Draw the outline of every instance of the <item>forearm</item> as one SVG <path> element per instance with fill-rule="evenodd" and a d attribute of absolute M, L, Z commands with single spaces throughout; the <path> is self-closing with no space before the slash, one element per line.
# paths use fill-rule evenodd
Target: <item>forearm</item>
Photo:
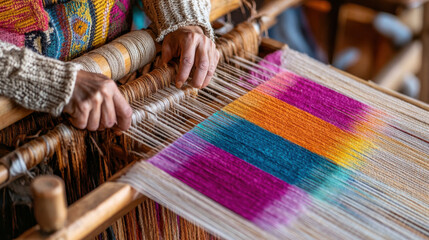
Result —
<path fill-rule="evenodd" d="M 8 97 L 12 99 L 19 104 L 26 108 L 38 111 L 48 112 L 54 115 L 59 115 L 62 111 L 64 106 L 69 100 L 72 94 L 75 82 L 76 76 L 80 66 L 74 63 L 68 63 L 42 56 L 27 49 L 21 49 L 11 44 L 0 41 L 0 95 Z"/>
<path fill-rule="evenodd" d="M 211 5 L 209 0 L 143 0 L 143 4 L 147 15 L 152 21 L 151 27 L 157 35 L 157 41 L 162 41 L 167 34 L 176 30 L 181 27 L 194 25 L 199 26 L 204 30 L 206 36 L 214 39 L 213 31 L 209 19 Z"/>

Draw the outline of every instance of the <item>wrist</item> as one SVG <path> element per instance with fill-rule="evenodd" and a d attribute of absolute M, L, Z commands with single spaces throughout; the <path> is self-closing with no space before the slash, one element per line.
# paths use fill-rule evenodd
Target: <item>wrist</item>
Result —
<path fill-rule="evenodd" d="M 191 25 L 189 26 L 184 26 L 178 29 L 179 30 L 183 30 L 192 32 L 197 33 L 204 35 L 204 31 L 201 26 L 195 25 Z"/>

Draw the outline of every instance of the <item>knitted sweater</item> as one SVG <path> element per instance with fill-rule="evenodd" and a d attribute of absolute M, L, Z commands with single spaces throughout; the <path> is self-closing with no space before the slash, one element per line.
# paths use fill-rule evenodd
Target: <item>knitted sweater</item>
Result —
<path fill-rule="evenodd" d="M 73 91 L 77 73 L 80 68 L 78 64 L 53 59 L 68 60 L 101 45 L 128 30 L 130 26 L 128 9 L 130 5 L 130 0 L 34 0 L 30 1 L 22 0 L 6 0 L 0 14 L 0 95 L 6 96 L 12 99 L 23 107 L 37 111 L 49 112 L 54 115 L 59 115 L 64 107 L 69 101 Z M 165 35 L 176 30 L 182 26 L 195 25 L 202 27 L 206 35 L 213 38 L 213 33 L 209 22 L 210 4 L 209 0 L 143 0 L 145 12 L 152 21 L 151 27 L 157 35 L 157 41 L 162 41 Z"/>

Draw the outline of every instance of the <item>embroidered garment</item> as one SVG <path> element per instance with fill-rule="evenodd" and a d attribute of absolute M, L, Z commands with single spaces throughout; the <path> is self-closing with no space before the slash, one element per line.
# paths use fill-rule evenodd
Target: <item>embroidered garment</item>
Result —
<path fill-rule="evenodd" d="M 69 60 L 103 44 L 108 40 L 112 39 L 120 35 L 129 30 L 131 24 L 130 3 L 131 0 L 90 0 L 68 1 L 45 1 L 39 0 L 28 4 L 27 8 L 21 7 L 25 10 L 30 9 L 37 9 L 33 11 L 28 10 L 28 14 L 21 14 L 23 18 L 35 20 L 36 17 L 46 21 L 41 23 L 39 21 L 33 22 L 28 20 L 25 28 L 13 21 L 17 33 L 24 35 L 14 41 L 9 41 L 4 36 L 1 40 L 10 42 L 20 47 L 24 46 L 40 54 L 50 57 L 62 60 Z M 17 11 L 13 16 L 8 15 L 8 19 L 16 19 Z M 19 2 L 26 4 L 24 0 L 19 0 L 18 3 L 13 4 L 15 9 Z M 13 29 L 11 24 L 5 24 L 6 29 Z"/>

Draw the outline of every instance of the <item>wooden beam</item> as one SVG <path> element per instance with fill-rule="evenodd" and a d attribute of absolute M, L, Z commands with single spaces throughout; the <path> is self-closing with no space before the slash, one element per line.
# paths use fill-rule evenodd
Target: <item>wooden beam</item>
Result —
<path fill-rule="evenodd" d="M 15 103 L 9 99 L 5 97 L 0 96 L 0 130 L 3 129 L 29 115 L 32 111 L 24 108 Z"/>
<path fill-rule="evenodd" d="M 404 76 L 409 73 L 417 73 L 421 67 L 422 55 L 422 45 L 419 41 L 415 41 L 410 44 L 402 49 L 380 72 L 373 80 L 376 83 L 382 87 L 390 89 L 397 91 L 401 90 L 403 84 Z"/>
<path fill-rule="evenodd" d="M 211 6 L 210 21 L 212 22 L 232 11 L 240 7 L 242 1 L 240 0 L 211 0 Z"/>
<path fill-rule="evenodd" d="M 269 38 L 265 38 L 265 37 L 261 39 L 260 49 L 264 52 L 266 52 L 271 53 L 280 49 L 281 49 L 286 46 L 286 44 L 276 40 Z"/>
<path fill-rule="evenodd" d="M 84 239 L 99 233 L 109 226 L 111 223 L 131 210 L 146 199 L 146 198 L 127 184 L 115 182 L 106 182 L 73 204 L 68 209 L 68 214 L 65 227 L 51 234 L 45 234 L 41 232 L 38 225 L 30 229 L 20 236 L 18 239 L 47 239 L 51 240 L 56 239 L 68 240 L 75 239 Z"/>
<path fill-rule="evenodd" d="M 66 224 L 63 228 L 50 234 L 42 233 L 38 224 L 21 235 L 18 239 L 51 240 L 88 239 L 97 235 L 115 222 L 119 218 L 123 216 L 143 202 L 147 197 L 139 193 L 129 185 L 124 183 L 114 181 L 123 175 L 134 165 L 135 160 L 114 175 L 110 179 L 68 207 Z"/>
<path fill-rule="evenodd" d="M 262 6 L 258 9 L 258 13 L 257 15 L 261 17 L 260 22 L 262 26 L 260 27 L 264 30 L 266 30 L 276 23 L 276 17 L 286 10 L 286 9 L 296 5 L 304 1 L 302 0 L 265 0 Z"/>

